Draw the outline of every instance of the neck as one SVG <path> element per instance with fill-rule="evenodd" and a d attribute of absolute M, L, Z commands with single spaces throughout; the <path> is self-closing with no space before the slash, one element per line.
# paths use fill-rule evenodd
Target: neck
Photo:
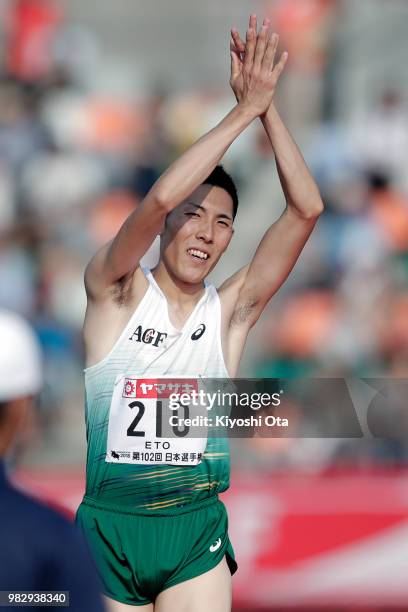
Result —
<path fill-rule="evenodd" d="M 174 274 L 162 260 L 160 260 L 157 266 L 152 271 L 153 277 L 169 301 L 173 303 L 177 303 L 181 305 L 188 305 L 194 303 L 196 303 L 203 293 L 204 286 L 204 282 L 192 283 L 184 282 L 174 275 Z"/>

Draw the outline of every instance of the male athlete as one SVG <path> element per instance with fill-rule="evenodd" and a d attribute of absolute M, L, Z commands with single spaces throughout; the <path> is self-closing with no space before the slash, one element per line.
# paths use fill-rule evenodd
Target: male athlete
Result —
<path fill-rule="evenodd" d="M 251 15 L 245 46 L 234 31 L 231 52 L 231 85 L 238 103 L 216 127 L 197 141 L 160 177 L 138 208 L 127 219 L 114 239 L 95 255 L 84 274 L 88 300 L 84 329 L 86 352 L 86 414 L 88 445 L 86 494 L 77 515 L 97 562 L 111 610 L 128 610 L 137 605 L 144 612 L 227 612 L 231 606 L 231 575 L 237 568 L 229 539 L 226 510 L 217 495 L 229 487 L 229 459 L 226 441 L 178 438 L 176 442 L 164 441 L 161 434 L 163 406 L 157 381 L 172 381 L 168 386 L 196 379 L 235 377 L 247 336 L 268 302 L 289 275 L 323 208 L 318 190 L 301 155 L 273 105 L 274 92 L 287 58 L 285 52 L 275 64 L 278 36 L 270 35 L 268 19 L 257 34 L 256 16 Z M 218 290 L 204 283 L 231 241 L 238 200 L 231 178 L 217 165 L 232 142 L 260 116 L 274 152 L 287 207 L 278 220 L 266 232 L 251 263 L 229 278 Z M 159 263 L 153 271 L 142 268 L 139 262 L 159 233 L 161 238 Z"/>

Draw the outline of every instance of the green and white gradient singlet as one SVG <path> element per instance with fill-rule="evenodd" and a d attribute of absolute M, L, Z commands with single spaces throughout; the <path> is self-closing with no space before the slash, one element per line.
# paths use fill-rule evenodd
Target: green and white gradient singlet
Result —
<path fill-rule="evenodd" d="M 193 445 L 185 452 L 167 453 L 152 442 L 151 452 L 142 452 L 147 439 L 139 437 L 142 430 L 153 431 L 153 417 L 149 420 L 149 411 L 155 411 L 156 400 L 140 402 L 140 397 L 135 390 L 150 380 L 168 378 L 228 378 L 221 346 L 221 310 L 219 297 L 215 288 L 210 284 L 181 331 L 174 328 L 169 319 L 167 301 L 149 270 L 143 269 L 150 286 L 114 347 L 103 360 L 85 370 L 86 401 L 87 461 L 86 495 L 91 498 L 124 507 L 152 509 L 160 509 L 203 500 L 228 488 L 230 472 L 228 439 L 209 437 L 204 443 L 198 439 L 188 442 Z"/>

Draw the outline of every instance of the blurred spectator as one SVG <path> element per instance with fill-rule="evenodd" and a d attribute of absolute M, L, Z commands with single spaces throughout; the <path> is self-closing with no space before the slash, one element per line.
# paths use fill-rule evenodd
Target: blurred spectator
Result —
<path fill-rule="evenodd" d="M 398 253 L 403 253 L 408 251 L 408 200 L 407 196 L 393 186 L 389 177 L 380 171 L 376 173 L 373 169 L 369 175 L 371 191 L 372 211 L 371 215 L 382 231 L 392 250 Z"/>
<path fill-rule="evenodd" d="M 12 171 L 17 174 L 23 168 L 24 164 L 37 155 L 39 151 L 47 148 L 50 143 L 48 135 L 38 116 L 38 107 L 39 101 L 37 92 L 31 88 L 11 79 L 0 79 L 0 159 L 7 163 Z"/>
<path fill-rule="evenodd" d="M 398 182 L 404 182 L 408 160 L 408 121 L 406 104 L 401 90 L 390 88 L 381 93 L 374 107 L 363 117 L 356 118 L 353 128 L 354 142 L 364 167 L 369 170 L 374 169 L 381 170 Z"/>
<path fill-rule="evenodd" d="M 61 516 L 13 488 L 7 479 L 5 461 L 12 449 L 12 444 L 24 444 L 24 428 L 31 419 L 36 396 L 42 386 L 41 361 L 39 347 L 34 335 L 26 322 L 10 312 L 0 310 L 0 501 L 2 512 L 0 531 L 1 546 L 0 553 L 0 589 L 6 591 L 69 591 L 69 608 L 79 612 L 84 610 L 95 611 L 103 610 L 99 586 L 90 558 L 79 533 L 74 526 Z"/>
<path fill-rule="evenodd" d="M 52 66 L 52 60 L 51 47 L 62 19 L 62 3 L 58 0 L 14 0 L 9 6 L 6 36 L 6 64 L 9 74 L 26 81 L 35 81 L 44 77 L 48 74 Z"/>

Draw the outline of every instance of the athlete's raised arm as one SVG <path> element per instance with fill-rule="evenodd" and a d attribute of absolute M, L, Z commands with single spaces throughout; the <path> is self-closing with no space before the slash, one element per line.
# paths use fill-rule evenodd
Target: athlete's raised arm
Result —
<path fill-rule="evenodd" d="M 88 265 L 85 276 L 85 282 L 88 294 L 95 299 L 117 281 L 135 270 L 140 260 L 160 232 L 167 214 L 177 206 L 202 183 L 213 170 L 228 148 L 241 132 L 258 116 L 262 115 L 270 105 L 273 96 L 274 88 L 272 80 L 262 78 L 257 74 L 253 74 L 250 87 L 245 83 L 240 100 L 219 124 L 196 142 L 178 159 L 172 164 L 153 186 L 138 208 L 127 218 L 115 238 L 98 252 Z"/>
<path fill-rule="evenodd" d="M 296 144 L 285 126 L 272 102 L 266 113 L 261 118 L 274 152 L 280 180 L 287 204 L 286 208 L 281 216 L 267 231 L 261 241 L 250 265 L 236 276 L 235 298 L 230 321 L 233 326 L 241 326 L 247 330 L 255 323 L 268 301 L 283 283 L 295 264 L 319 216 L 323 210 L 323 204 L 316 184 Z M 250 68 L 253 72 L 257 61 L 256 52 L 262 39 L 268 40 L 269 20 L 265 19 L 260 34 L 256 37 L 256 16 L 251 15 L 247 36 L 246 45 L 242 42 L 237 31 L 232 29 L 232 43 L 231 50 L 232 62 L 231 85 L 237 99 L 241 99 L 246 74 Z M 268 41 L 272 49 L 270 60 L 272 70 L 276 71 L 278 79 L 287 60 L 287 54 L 283 53 L 278 63 L 273 68 L 279 37 L 274 33 Z"/>

